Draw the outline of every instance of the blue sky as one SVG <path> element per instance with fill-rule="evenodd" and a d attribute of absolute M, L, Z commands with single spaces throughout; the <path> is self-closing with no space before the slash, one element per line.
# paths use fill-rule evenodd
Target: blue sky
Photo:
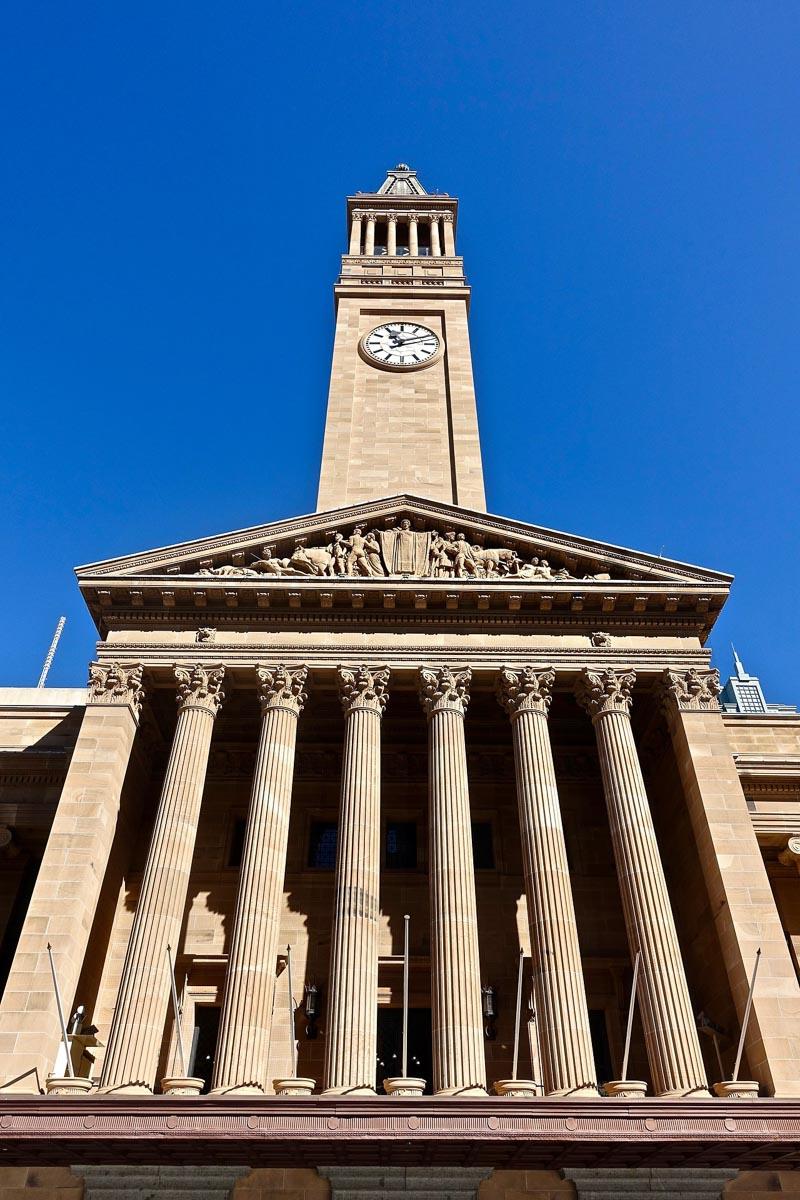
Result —
<path fill-rule="evenodd" d="M 95 639 L 71 573 L 79 563 L 314 510 L 332 339 L 332 282 L 345 245 L 344 196 L 377 187 L 390 164 L 410 161 L 427 186 L 460 196 L 459 244 L 474 291 L 471 326 L 489 506 L 495 512 L 732 572 L 738 580 L 712 641 L 725 675 L 731 639 L 772 700 L 800 702 L 797 536 L 800 372 L 798 368 L 800 8 L 796 3 L 428 3 L 231 3 L 47 4 L 28 0 L 5 5 L 0 40 L 2 297 L 0 301 L 0 387 L 3 400 L 3 685 L 34 684 L 58 615 L 69 619 L 50 683 L 81 684 Z"/>

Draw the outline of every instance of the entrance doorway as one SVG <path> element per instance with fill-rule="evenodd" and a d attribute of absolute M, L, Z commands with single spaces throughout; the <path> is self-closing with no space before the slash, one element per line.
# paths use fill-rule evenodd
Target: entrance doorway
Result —
<path fill-rule="evenodd" d="M 193 1035 L 189 1059 L 189 1075 L 204 1079 L 203 1094 L 207 1093 L 211 1086 L 221 1011 L 219 1007 L 206 1005 L 199 1005 L 195 1007 Z"/>
<path fill-rule="evenodd" d="M 402 1071 L 402 1008 L 378 1007 L 376 1091 L 383 1095 L 383 1080 L 388 1077 L 399 1076 Z M 425 1093 L 432 1094 L 432 1029 L 431 1010 L 427 1008 L 410 1008 L 408 1015 L 408 1075 L 424 1078 L 426 1082 Z"/>

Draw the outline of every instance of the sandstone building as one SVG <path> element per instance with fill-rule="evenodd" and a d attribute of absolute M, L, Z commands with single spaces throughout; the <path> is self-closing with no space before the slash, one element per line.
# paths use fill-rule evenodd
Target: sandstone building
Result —
<path fill-rule="evenodd" d="M 413 170 L 398 166 L 379 189 L 347 200 L 349 243 L 335 287 L 337 318 L 317 511 L 306 515 L 80 567 L 76 576 L 100 635 L 87 689 L 0 689 L 0 1146 L 0 1187 L 90 1197 L 150 1188 L 151 1194 L 338 1197 L 410 1190 L 482 1197 L 676 1189 L 710 1195 L 788 1187 L 800 1134 L 800 715 L 767 702 L 741 665 L 723 693 L 706 644 L 733 580 L 723 573 L 492 515 L 486 511 L 468 328 L 469 289 L 457 247 L 457 200 L 426 192 Z M 737 1082 L 731 1078 L 757 950 L 761 955 Z M 408 932 L 408 1061 L 401 1071 L 405 928 Z M 522 1034 L 514 1073 L 517 971 L 523 953 Z M 72 1079 L 56 1004 L 48 944 L 64 1001 Z M 627 1072 L 621 1070 L 636 959 L 636 1002 Z"/>

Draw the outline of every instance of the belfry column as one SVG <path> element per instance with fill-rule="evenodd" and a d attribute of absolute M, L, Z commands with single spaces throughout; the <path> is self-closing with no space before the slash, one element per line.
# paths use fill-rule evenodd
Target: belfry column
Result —
<path fill-rule="evenodd" d="M 431 252 L 432 256 L 441 256 L 441 248 L 439 228 L 439 218 L 433 215 L 430 220 Z"/>
<path fill-rule="evenodd" d="M 361 251 L 362 212 L 353 212 L 351 216 L 351 227 L 349 249 L 349 255 L 359 255 Z"/>
<path fill-rule="evenodd" d="M 56 811 L 0 1007 L 0 1091 L 38 1094 L 53 1067 L 61 1038 L 47 951 L 48 940 L 52 947 L 65 1005 L 71 1005 L 78 982 L 120 815 L 121 796 L 135 738 L 143 696 L 141 664 L 95 663 L 90 665 L 87 705 Z"/>
<path fill-rule="evenodd" d="M 744 1014 L 757 949 L 763 953 L 747 1029 L 745 1050 L 750 1077 L 758 1080 L 777 1097 L 800 1097 L 800 991 L 778 912 L 717 699 L 720 688 L 717 670 L 664 671 L 662 682 L 662 697 L 704 880 L 715 919 L 727 980 L 740 1022 Z"/>
<path fill-rule="evenodd" d="M 111 1028 L 100 1083 L 102 1090 L 144 1094 L 153 1091 L 170 992 L 166 947 L 176 949 L 181 928 L 214 721 L 225 695 L 221 689 L 224 666 L 196 666 L 175 668 L 179 714 L 162 789 Z"/>
<path fill-rule="evenodd" d="M 346 718 L 338 829 L 335 894 L 331 951 L 325 1073 L 325 1090 L 329 1093 L 365 1094 L 374 1092 L 377 1042 L 378 935 L 380 866 L 380 723 L 388 697 L 389 669 L 362 666 L 354 670 L 339 668 L 340 697 Z"/>
<path fill-rule="evenodd" d="M 512 720 L 517 791 L 541 1058 L 546 1094 L 597 1095 L 596 1074 L 567 856 L 548 727 L 548 715 L 555 675 L 552 668 L 537 669 L 529 666 L 519 669 L 503 668 L 498 681 L 498 698 Z"/>
<path fill-rule="evenodd" d="M 413 213 L 409 215 L 409 256 L 418 256 L 419 251 L 418 238 L 418 215 Z"/>
<path fill-rule="evenodd" d="M 375 249 L 375 232 L 376 218 L 374 213 L 366 213 L 367 222 L 366 229 L 364 254 L 368 256 L 374 255 Z"/>
<path fill-rule="evenodd" d="M 448 256 L 454 256 L 456 252 L 454 238 L 454 220 L 452 212 L 442 213 L 444 240 L 444 253 Z"/>
<path fill-rule="evenodd" d="M 448 668 L 420 669 L 420 699 L 429 722 L 429 852 L 434 1089 L 437 1093 L 475 1095 L 484 1094 L 486 1083 L 476 905 L 464 724 L 471 674 L 470 668 L 455 673 Z"/>
<path fill-rule="evenodd" d="M 275 983 L 281 904 L 287 855 L 290 810 L 298 719 L 306 699 L 305 687 L 307 667 L 269 669 L 260 665 L 256 668 L 262 719 L 246 832 L 213 1081 L 214 1092 L 256 1094 L 264 1092 Z"/>
<path fill-rule="evenodd" d="M 631 691 L 635 680 L 634 671 L 595 670 L 585 668 L 578 682 L 578 700 L 589 713 L 595 729 L 613 845 L 631 955 L 642 952 L 637 994 L 654 1088 L 658 1095 L 679 1096 L 708 1094 L 705 1072 L 657 841 L 630 720 Z"/>
<path fill-rule="evenodd" d="M 389 213 L 387 227 L 387 256 L 396 256 L 397 248 L 397 216 Z"/>

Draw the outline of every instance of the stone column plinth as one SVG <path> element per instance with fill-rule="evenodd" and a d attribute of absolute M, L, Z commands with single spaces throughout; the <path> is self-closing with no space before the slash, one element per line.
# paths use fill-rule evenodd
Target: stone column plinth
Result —
<path fill-rule="evenodd" d="M 117 826 L 121 795 L 137 728 L 143 694 L 140 664 L 91 664 L 87 704 L 0 1006 L 0 1090 L 36 1094 L 44 1087 L 46 1077 L 53 1069 L 61 1038 L 46 943 L 51 943 L 65 1007 L 71 1010 Z"/>
<path fill-rule="evenodd" d="M 429 856 L 434 1090 L 438 1093 L 483 1094 L 486 1083 L 476 905 L 464 724 L 471 676 L 470 668 L 459 671 L 423 668 L 420 672 L 420 697 L 428 720 L 429 742 Z"/>
<path fill-rule="evenodd" d="M 225 668 L 196 666 L 175 668 L 178 691 L 179 714 L 160 798 L 114 1014 L 101 1079 L 101 1089 L 145 1094 L 153 1090 L 169 1001 L 170 987 L 166 950 L 169 944 L 176 953 L 184 910 L 214 721 L 224 696 L 221 689 Z"/>
<path fill-rule="evenodd" d="M 715 921 L 728 984 L 740 1022 L 743 1018 L 757 948 L 762 952 L 745 1043 L 748 1072 L 776 1097 L 800 1097 L 800 990 L 768 877 L 717 700 L 719 680 L 716 670 L 677 672 L 667 670 L 663 677 L 663 699 L 701 869 Z"/>
<path fill-rule="evenodd" d="M 519 815 L 541 1059 L 545 1093 L 560 1095 L 597 1095 L 597 1083 L 575 914 L 547 719 L 555 676 L 553 668 L 535 669 L 531 666 L 520 669 L 503 668 L 498 681 L 498 698 L 512 720 Z"/>
<path fill-rule="evenodd" d="M 456 252 L 454 238 L 454 219 L 452 213 L 445 213 L 442 217 L 443 224 L 444 244 L 444 253 L 448 256 L 454 256 Z"/>
<path fill-rule="evenodd" d="M 254 1095 L 266 1091 L 269 1042 L 275 986 L 275 973 L 285 870 L 298 719 L 306 699 L 307 668 L 256 668 L 262 720 L 243 851 L 240 878 L 214 1072 L 213 1091 Z"/>
<path fill-rule="evenodd" d="M 430 230 L 431 252 L 431 256 L 441 256 L 441 247 L 439 227 L 439 221 L 437 217 L 431 217 L 430 222 Z"/>
<path fill-rule="evenodd" d="M 668 1096 L 707 1095 L 707 1082 L 661 859 L 630 720 L 631 691 L 635 680 L 634 671 L 584 670 L 578 684 L 577 697 L 591 717 L 595 730 L 616 865 L 631 955 L 641 952 L 638 1001 L 655 1093 Z"/>
<path fill-rule="evenodd" d="M 353 212 L 351 218 L 351 225 L 349 251 L 349 255 L 359 255 L 361 250 L 362 215 L 360 212 Z"/>
<path fill-rule="evenodd" d="M 326 1046 L 325 1089 L 328 1093 L 364 1094 L 374 1092 L 377 1048 L 378 930 L 380 870 L 380 722 L 388 697 L 389 669 L 361 667 L 355 670 L 339 669 L 340 694 L 345 716 L 345 736 L 340 797 Z"/>
<path fill-rule="evenodd" d="M 418 256 L 419 252 L 418 235 L 418 217 L 414 214 L 409 214 L 409 252 L 410 256 Z"/>

